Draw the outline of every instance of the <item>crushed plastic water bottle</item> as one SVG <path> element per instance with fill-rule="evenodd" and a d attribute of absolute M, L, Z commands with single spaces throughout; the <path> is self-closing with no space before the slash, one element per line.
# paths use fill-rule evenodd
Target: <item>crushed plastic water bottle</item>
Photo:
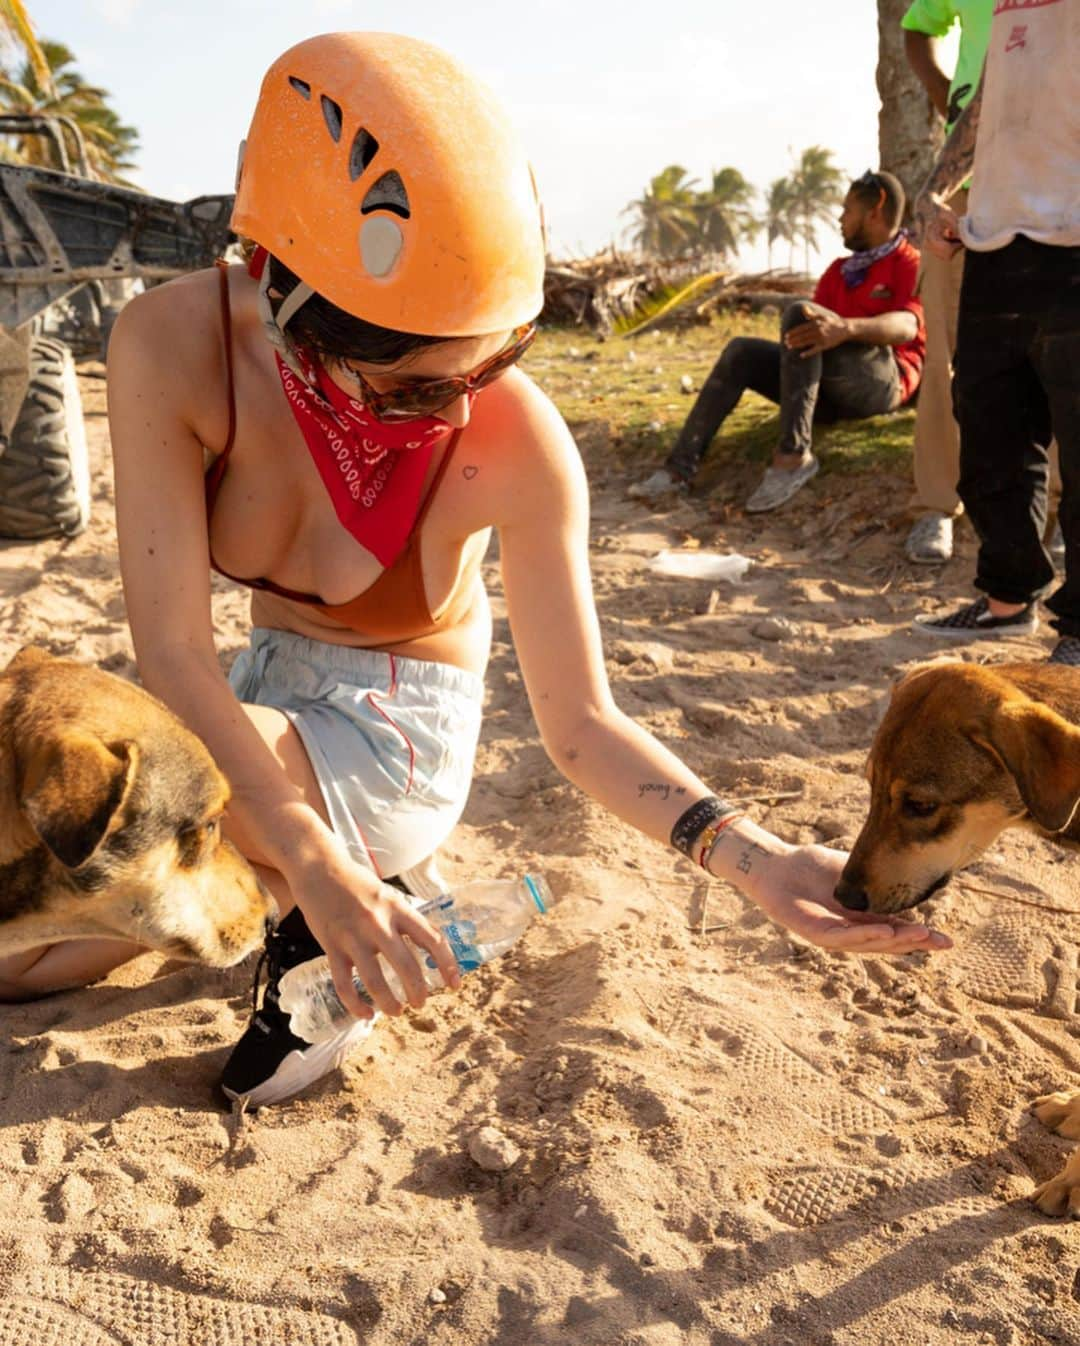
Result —
<path fill-rule="evenodd" d="M 722 555 L 705 551 L 675 551 L 665 550 L 656 555 L 649 563 L 649 568 L 656 573 L 686 578 L 698 578 L 711 581 L 726 580 L 736 584 L 744 578 L 752 563 L 751 559 L 739 554 Z"/>
<path fill-rule="evenodd" d="M 556 902 L 544 877 L 528 873 L 518 880 L 474 880 L 420 906 L 418 911 L 446 936 L 461 971 L 467 973 L 503 954 L 516 943 L 537 915 L 547 912 Z M 291 1031 L 311 1044 L 324 1042 L 355 1021 L 338 996 L 325 955 L 293 967 L 282 976 L 279 987 L 279 1006 L 290 1018 Z M 432 956 L 415 950 L 425 984 L 433 991 L 445 989 L 442 977 Z M 407 995 L 395 972 L 379 954 L 381 970 L 392 994 L 402 1003 L 407 1003 Z M 374 1003 L 359 977 L 354 976 L 354 988 L 369 1005 Z"/>

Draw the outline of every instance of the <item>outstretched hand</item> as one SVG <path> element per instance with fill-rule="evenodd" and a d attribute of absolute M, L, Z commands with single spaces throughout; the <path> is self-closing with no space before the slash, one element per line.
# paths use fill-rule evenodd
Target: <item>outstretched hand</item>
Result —
<path fill-rule="evenodd" d="M 774 854 L 761 849 L 759 859 L 741 884 L 745 892 L 772 919 L 806 941 L 827 950 L 872 955 L 938 951 L 952 947 L 952 941 L 945 935 L 903 916 L 851 911 L 838 904 L 832 894 L 848 856 L 842 852 L 817 845 L 789 848 Z"/>

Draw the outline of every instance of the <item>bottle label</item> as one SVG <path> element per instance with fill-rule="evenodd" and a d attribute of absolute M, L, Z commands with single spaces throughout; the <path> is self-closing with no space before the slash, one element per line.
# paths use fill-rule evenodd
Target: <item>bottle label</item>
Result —
<path fill-rule="evenodd" d="M 476 943 L 476 924 L 468 919 L 458 922 L 449 922 L 440 927 L 450 945 L 461 972 L 468 972 L 477 969 L 484 962 Z M 425 960 L 430 969 L 438 966 L 429 954 Z"/>

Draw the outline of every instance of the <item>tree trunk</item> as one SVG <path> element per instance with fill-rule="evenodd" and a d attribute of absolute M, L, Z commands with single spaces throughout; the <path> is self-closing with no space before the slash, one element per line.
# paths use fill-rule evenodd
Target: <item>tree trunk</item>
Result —
<path fill-rule="evenodd" d="M 899 177 L 907 197 L 906 221 L 910 220 L 912 205 L 941 148 L 944 137 L 943 124 L 906 59 L 901 20 L 911 0 L 877 0 L 879 47 L 876 81 L 881 101 L 879 116 L 879 167 Z"/>

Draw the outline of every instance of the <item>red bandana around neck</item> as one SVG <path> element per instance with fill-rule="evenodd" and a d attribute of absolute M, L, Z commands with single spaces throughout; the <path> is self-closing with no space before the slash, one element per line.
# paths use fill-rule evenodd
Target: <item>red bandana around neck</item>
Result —
<path fill-rule="evenodd" d="M 391 566 L 405 547 L 420 509 L 422 489 L 434 448 L 454 430 L 450 424 L 433 416 L 395 424 L 379 423 L 360 403 L 341 390 L 321 368 L 300 357 L 306 378 L 301 379 L 275 354 L 278 371 L 286 397 L 343 527 L 385 567 Z"/>
<path fill-rule="evenodd" d="M 433 416 L 393 424 L 378 421 L 361 402 L 345 393 L 305 351 L 295 351 L 299 375 L 275 352 L 275 360 L 286 398 L 341 522 L 350 534 L 385 567 L 390 568 L 406 546 L 421 506 L 421 492 L 435 447 L 455 429 L 449 423 Z M 258 279 L 266 263 L 266 251 L 259 247 L 249 265 L 249 272 Z"/>

